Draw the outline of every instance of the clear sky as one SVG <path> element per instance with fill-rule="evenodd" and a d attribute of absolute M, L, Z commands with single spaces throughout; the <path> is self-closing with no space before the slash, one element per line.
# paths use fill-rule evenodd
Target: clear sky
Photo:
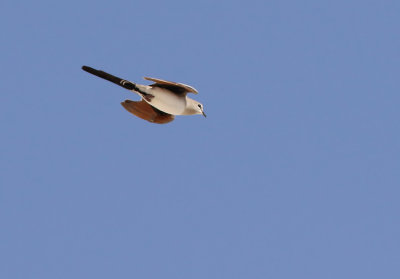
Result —
<path fill-rule="evenodd" d="M 289 1 L 214 1 L 159 1 L 32 1 L 4 0 L 0 5 L 0 29 L 2 36 L 0 47 L 0 225 L 0 278 L 14 279 L 129 278 L 275 278 L 400 278 L 400 127 L 399 123 L 400 1 Z M 139 96 L 81 70 L 82 65 L 91 66 L 132 81 L 147 84 L 141 77 L 148 76 L 190 84 L 200 92 L 195 98 L 203 103 L 208 117 L 196 116 L 179 117 L 168 125 L 155 125 L 134 117 L 122 108 L 120 102 L 126 99 L 138 100 Z"/>

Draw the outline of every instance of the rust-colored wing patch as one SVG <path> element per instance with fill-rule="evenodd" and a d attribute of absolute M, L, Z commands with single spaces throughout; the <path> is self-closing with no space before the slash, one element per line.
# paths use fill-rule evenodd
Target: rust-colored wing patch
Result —
<path fill-rule="evenodd" d="M 148 77 L 144 77 L 145 80 L 149 80 L 154 82 L 157 84 L 169 86 L 173 87 L 177 87 L 185 91 L 186 92 L 190 92 L 196 94 L 198 94 L 197 90 L 194 88 L 190 86 L 185 84 L 168 81 L 155 78 Z"/>
<path fill-rule="evenodd" d="M 168 123 L 174 120 L 174 115 L 169 114 L 161 111 L 149 105 L 145 100 L 137 101 L 126 100 L 120 104 L 128 111 L 138 117 L 153 123 L 162 124 Z"/>

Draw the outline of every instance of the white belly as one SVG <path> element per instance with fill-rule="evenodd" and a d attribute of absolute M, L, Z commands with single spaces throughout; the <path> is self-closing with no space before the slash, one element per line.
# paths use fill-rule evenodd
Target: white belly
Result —
<path fill-rule="evenodd" d="M 164 112 L 174 115 L 179 115 L 183 113 L 186 107 L 186 96 L 180 96 L 175 94 L 168 90 L 162 88 L 152 87 L 147 86 L 145 92 L 154 96 L 154 97 L 148 100 L 144 99 L 147 102 L 154 107 Z"/>

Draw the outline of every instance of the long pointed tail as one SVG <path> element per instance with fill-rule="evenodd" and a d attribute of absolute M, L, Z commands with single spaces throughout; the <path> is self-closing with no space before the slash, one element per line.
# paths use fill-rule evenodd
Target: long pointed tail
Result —
<path fill-rule="evenodd" d="M 107 73 L 103 71 L 97 70 L 87 66 L 82 66 L 82 70 L 109 81 L 114 83 L 126 89 L 131 90 L 137 90 L 137 88 L 135 84 L 131 82 L 112 75 Z"/>

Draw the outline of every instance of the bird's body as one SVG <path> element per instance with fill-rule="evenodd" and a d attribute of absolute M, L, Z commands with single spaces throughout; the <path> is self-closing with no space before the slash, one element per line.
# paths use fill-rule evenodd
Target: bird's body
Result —
<path fill-rule="evenodd" d="M 180 95 L 176 94 L 169 90 L 164 88 L 136 84 L 137 88 L 142 92 L 144 92 L 155 97 L 151 98 L 142 98 L 152 106 L 166 113 L 174 115 L 183 115 L 184 111 L 185 111 L 187 102 L 186 103 L 187 96 Z"/>
<path fill-rule="evenodd" d="M 127 100 L 121 103 L 123 107 L 133 114 L 145 120 L 155 123 L 163 124 L 172 121 L 175 115 L 188 115 L 201 114 L 205 115 L 202 104 L 186 96 L 189 92 L 197 94 L 197 90 L 188 85 L 163 80 L 154 78 L 145 77 L 145 79 L 156 83 L 149 85 L 143 85 L 134 83 L 117 77 L 102 71 L 97 70 L 87 66 L 83 66 L 82 69 L 90 73 L 119 85 L 141 96 L 142 100 L 138 102 Z"/>

